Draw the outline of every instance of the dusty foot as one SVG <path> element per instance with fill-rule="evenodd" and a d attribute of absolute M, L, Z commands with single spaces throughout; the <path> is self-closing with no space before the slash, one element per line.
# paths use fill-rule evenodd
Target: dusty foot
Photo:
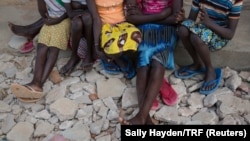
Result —
<path fill-rule="evenodd" d="M 126 120 L 121 117 L 119 119 L 120 124 L 123 125 L 145 125 L 146 123 L 146 119 L 142 119 L 137 117 L 137 116 L 133 117 L 132 119 L 128 120 Z"/>
<path fill-rule="evenodd" d="M 82 70 L 88 72 L 92 70 L 93 68 L 93 64 L 95 63 L 88 63 L 82 62 L 81 66 Z"/>
<path fill-rule="evenodd" d="M 39 31 L 33 29 L 28 27 L 29 26 L 24 26 L 16 25 L 10 22 L 8 22 L 8 25 L 11 31 L 15 34 L 19 36 L 23 36 L 27 38 L 28 40 L 32 40 L 39 32 Z"/>
<path fill-rule="evenodd" d="M 121 117 L 119 119 L 120 124 L 123 125 L 134 125 L 132 124 L 128 121 Z"/>
<path fill-rule="evenodd" d="M 42 88 L 35 85 L 31 83 L 27 84 L 26 85 L 30 87 L 34 90 L 38 92 L 43 92 L 43 89 Z"/>
<path fill-rule="evenodd" d="M 71 57 L 70 60 L 66 63 L 67 64 L 63 66 L 60 70 L 60 74 L 65 76 L 69 76 L 70 74 L 71 73 L 72 73 L 74 69 L 77 65 L 79 63 L 80 59 L 79 57 Z"/>
<path fill-rule="evenodd" d="M 187 70 L 193 71 L 200 70 L 204 69 L 204 66 L 202 65 L 190 64 L 192 65 L 189 65 L 179 69 L 179 73 L 178 71 L 179 76 L 184 76 L 189 75 L 189 71 L 188 73 Z"/>
<path fill-rule="evenodd" d="M 88 72 L 92 70 L 94 63 L 94 59 L 89 55 L 87 55 L 85 59 L 83 60 L 85 61 L 82 61 L 81 67 L 83 71 Z"/>
<path fill-rule="evenodd" d="M 205 79 L 205 82 L 209 82 L 216 79 L 216 74 L 213 68 L 212 69 L 208 69 L 208 72 L 207 70 L 205 77 L 206 75 Z M 212 90 L 214 86 L 215 88 L 216 82 L 215 82 L 213 83 L 212 83 L 209 85 L 203 88 L 202 89 L 202 90 L 207 91 L 211 90 L 211 88 Z"/>

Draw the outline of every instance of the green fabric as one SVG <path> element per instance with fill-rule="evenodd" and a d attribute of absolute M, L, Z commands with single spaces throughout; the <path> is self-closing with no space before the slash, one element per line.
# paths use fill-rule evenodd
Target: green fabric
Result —
<path fill-rule="evenodd" d="M 64 7 L 64 2 L 63 4 L 62 0 L 56 0 L 60 5 Z"/>

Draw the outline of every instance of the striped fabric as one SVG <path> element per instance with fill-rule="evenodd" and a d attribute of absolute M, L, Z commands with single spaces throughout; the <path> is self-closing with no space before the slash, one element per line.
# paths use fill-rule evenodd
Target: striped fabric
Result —
<path fill-rule="evenodd" d="M 227 22 L 229 18 L 232 19 L 239 19 L 243 3 L 243 0 L 193 0 L 192 4 L 192 8 L 191 10 L 195 12 L 198 12 L 200 7 L 202 6 L 205 7 L 206 10 L 210 18 L 214 20 L 217 24 L 222 26 L 226 26 L 228 25 Z"/>
<path fill-rule="evenodd" d="M 174 49 L 176 45 L 177 41 L 176 27 L 171 25 L 150 24 L 145 24 L 138 26 L 138 27 L 142 33 L 143 36 L 142 41 L 139 45 L 138 50 L 138 54 L 137 67 L 140 67 L 147 66 L 151 63 L 152 59 L 153 59 L 157 61 L 163 65 L 166 69 L 174 69 Z"/>
<path fill-rule="evenodd" d="M 47 6 L 49 16 L 52 17 L 59 17 L 63 15 L 66 11 L 67 10 L 63 7 L 64 6 L 60 4 L 62 3 L 57 1 L 59 0 L 44 0 Z"/>
<path fill-rule="evenodd" d="M 73 1 L 74 2 L 78 2 L 84 5 L 86 5 L 86 0 L 62 0 L 62 2 L 67 3 L 71 3 Z"/>

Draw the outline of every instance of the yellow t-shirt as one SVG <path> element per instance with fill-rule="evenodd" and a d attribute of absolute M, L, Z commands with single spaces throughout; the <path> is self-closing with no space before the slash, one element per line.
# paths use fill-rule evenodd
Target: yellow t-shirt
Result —
<path fill-rule="evenodd" d="M 125 21 L 125 18 L 123 8 L 123 0 L 95 0 L 96 2 L 97 8 L 100 16 L 103 23 L 115 24 L 118 23 Z"/>

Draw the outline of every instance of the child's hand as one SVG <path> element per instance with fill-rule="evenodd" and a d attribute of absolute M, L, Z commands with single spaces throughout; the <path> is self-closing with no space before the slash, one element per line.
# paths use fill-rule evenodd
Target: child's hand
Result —
<path fill-rule="evenodd" d="M 45 16 L 46 14 L 46 18 L 44 18 L 44 23 L 47 25 L 53 25 L 55 20 L 52 18 L 46 13 Z"/>
<path fill-rule="evenodd" d="M 46 17 L 48 18 L 44 19 L 45 24 L 48 25 L 53 25 L 55 23 L 55 19 L 54 19 L 50 17 Z"/>
<path fill-rule="evenodd" d="M 182 22 L 185 18 L 185 10 L 182 8 L 180 11 L 175 14 L 175 22 L 178 23 Z"/>
<path fill-rule="evenodd" d="M 211 20 L 208 15 L 204 7 L 202 6 L 200 9 L 199 16 L 198 14 L 199 22 L 197 22 L 205 25 L 207 25 L 210 21 L 211 23 Z"/>

